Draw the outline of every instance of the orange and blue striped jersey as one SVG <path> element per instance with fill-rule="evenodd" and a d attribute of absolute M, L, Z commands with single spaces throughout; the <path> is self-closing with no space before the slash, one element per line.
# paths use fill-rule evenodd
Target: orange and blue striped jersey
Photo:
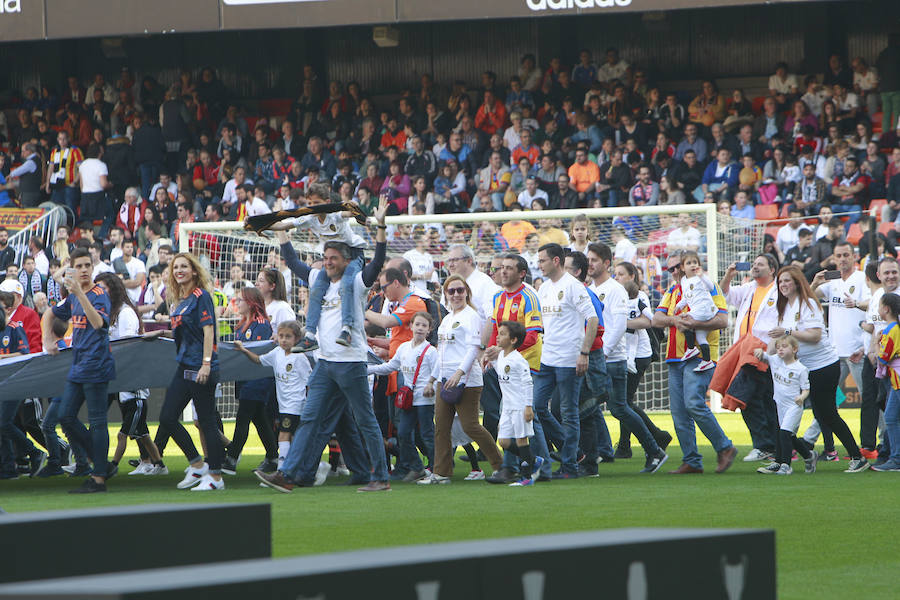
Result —
<path fill-rule="evenodd" d="M 684 334 L 672 325 L 668 332 L 665 358 L 666 362 L 676 362 L 680 361 L 687 349 Z M 682 292 L 680 284 L 675 283 L 669 288 L 664 295 L 656 310 L 662 312 L 668 316 L 674 316 L 688 312 L 687 306 L 678 310 L 676 306 L 682 298 Z M 719 330 L 708 331 L 707 339 L 710 349 L 710 356 L 712 360 L 718 360 L 719 354 Z M 727 303 L 717 284 L 714 284 L 714 289 L 710 292 L 714 303 L 720 314 L 727 313 Z"/>
<path fill-rule="evenodd" d="M 526 333 L 525 339 L 518 349 L 519 353 L 525 358 L 533 372 L 540 371 L 543 326 L 540 303 L 534 290 L 523 284 L 514 292 L 510 293 L 504 290 L 496 294 L 493 299 L 494 308 L 491 319 L 492 329 L 490 345 L 496 345 L 497 328 L 498 324 L 504 321 L 512 321 L 520 323 L 525 327 Z"/>
<path fill-rule="evenodd" d="M 102 326 L 96 329 L 90 324 L 82 304 L 74 294 L 70 294 L 63 302 L 51 308 L 53 315 L 64 321 L 71 321 L 73 329 L 72 338 L 72 346 L 74 353 L 71 366 L 67 379 L 74 383 L 91 383 L 108 382 L 115 378 L 115 364 L 110 350 L 109 327 L 110 297 L 102 287 L 96 285 L 84 294 L 88 302 L 102 319 Z"/>
<path fill-rule="evenodd" d="M 892 389 L 896 390 L 900 390 L 900 376 L 896 370 L 890 366 L 891 362 L 900 357 L 900 324 L 894 322 L 886 326 L 881 335 L 880 344 L 880 351 L 878 359 L 882 364 L 888 365 L 887 368 L 889 375 Z"/>
<path fill-rule="evenodd" d="M 0 355 L 8 355 L 16 353 L 25 354 L 29 354 L 29 348 L 27 340 L 27 335 L 22 327 L 8 324 L 4 330 L 0 334 Z"/>

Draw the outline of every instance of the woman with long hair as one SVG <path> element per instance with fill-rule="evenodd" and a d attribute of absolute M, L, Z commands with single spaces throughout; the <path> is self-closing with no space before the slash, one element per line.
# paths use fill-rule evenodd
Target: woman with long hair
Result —
<path fill-rule="evenodd" d="M 256 287 L 262 296 L 265 306 L 265 312 L 272 328 L 276 329 L 283 321 L 296 320 L 296 314 L 287 301 L 287 295 L 284 277 L 281 272 L 274 268 L 263 268 L 256 279 Z"/>
<path fill-rule="evenodd" d="M 235 394 L 239 402 L 232 442 L 227 448 L 221 471 L 233 476 L 248 436 L 251 419 L 256 428 L 266 453 L 265 461 L 257 468 L 267 473 L 274 472 L 278 467 L 278 449 L 274 431 L 273 421 L 267 409 L 267 405 L 274 392 L 274 379 L 269 377 L 243 382 L 237 382 L 235 386 Z M 245 343 L 255 341 L 264 341 L 272 339 L 273 332 L 267 316 L 263 296 L 256 287 L 244 287 L 236 295 L 237 311 L 240 318 L 235 333 L 235 339 Z"/>
<path fill-rule="evenodd" d="M 198 491 L 223 490 L 225 486 L 221 473 L 224 450 L 216 419 L 215 391 L 219 378 L 219 366 L 216 348 L 216 316 L 210 275 L 193 255 L 179 252 L 172 260 L 166 288 L 166 295 L 172 322 L 172 332 L 176 345 L 176 359 L 178 367 L 168 388 L 160 416 L 160 422 L 179 446 L 190 464 L 184 479 L 177 485 L 179 489 L 193 488 Z M 206 439 L 208 464 L 198 452 L 190 435 L 181 423 L 181 415 L 187 403 L 192 400 L 197 414 L 197 419 Z"/>
<path fill-rule="evenodd" d="M 629 300 L 629 315 L 626 324 L 626 337 L 629 347 L 636 346 L 634 354 L 634 371 L 627 370 L 626 398 L 628 405 L 643 421 L 659 446 L 664 450 L 672 440 L 672 435 L 656 426 L 646 413 L 635 403 L 636 393 L 645 373 L 653 360 L 653 347 L 650 336 L 657 336 L 650 328 L 652 317 L 652 310 L 649 298 L 641 288 L 641 279 L 640 270 L 630 262 L 622 262 L 615 266 L 615 280 L 623 285 L 634 283 L 638 289 L 637 297 Z M 632 457 L 630 440 L 631 432 L 625 424 L 620 421 L 620 434 L 615 453 L 615 458 L 628 458 Z"/>
<path fill-rule="evenodd" d="M 472 304 L 472 292 L 465 279 L 457 273 L 446 278 L 442 288 L 450 306 L 450 311 L 442 321 L 438 329 L 438 359 L 435 404 L 435 459 L 433 473 L 418 481 L 419 484 L 449 484 L 453 469 L 453 460 L 451 444 L 451 430 L 455 414 L 459 414 L 459 420 L 465 434 L 477 444 L 496 471 L 501 467 L 502 457 L 492 436 L 478 421 L 479 406 L 483 383 L 483 374 L 479 361 L 482 319 Z M 443 397 L 456 396 L 455 403 L 448 403 Z"/>
<path fill-rule="evenodd" d="M 164 465 L 158 449 L 151 438 L 147 424 L 147 402 L 151 390 L 145 389 L 121 392 L 115 395 L 122 415 L 122 425 L 117 437 L 117 444 L 111 463 L 117 468 L 125 452 L 128 438 L 134 439 L 140 448 L 142 461 L 129 475 L 167 475 L 169 469 Z M 108 272 L 97 275 L 95 282 L 106 290 L 110 298 L 110 340 L 144 334 L 143 324 L 139 318 L 136 307 L 128 296 L 123 282 L 116 274 Z"/>
<path fill-rule="evenodd" d="M 830 431 L 843 443 L 850 457 L 850 462 L 845 472 L 855 473 L 867 469 L 870 465 L 862 455 L 851 431 L 838 412 L 835 399 L 840 377 L 840 360 L 826 332 L 824 315 L 816 296 L 800 269 L 790 266 L 779 269 L 776 279 L 778 294 L 776 305 L 779 324 L 768 333 L 774 341 L 789 334 L 799 341 L 798 359 L 809 371 L 810 394 L 809 398 L 815 417 L 824 433 Z M 807 459 L 811 449 L 804 442 L 789 441 Z"/>
<path fill-rule="evenodd" d="M 574 217 L 570 224 L 570 237 L 572 241 L 568 248 L 577 252 L 586 253 L 588 245 L 592 242 L 590 236 L 589 221 L 585 215 L 579 214 Z"/>
<path fill-rule="evenodd" d="M 713 123 L 723 121 L 725 117 L 725 100 L 719 93 L 717 86 L 713 80 L 703 80 L 700 93 L 690 104 L 688 109 L 690 121 L 707 128 L 711 127 Z"/>

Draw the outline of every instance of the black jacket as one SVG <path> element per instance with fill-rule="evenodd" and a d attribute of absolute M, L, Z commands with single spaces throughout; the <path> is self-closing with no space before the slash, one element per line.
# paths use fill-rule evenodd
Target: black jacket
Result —
<path fill-rule="evenodd" d="M 107 165 L 110 183 L 116 186 L 127 186 L 137 182 L 136 173 L 135 152 L 126 136 L 119 136 L 108 139 L 102 161 Z"/>
<path fill-rule="evenodd" d="M 162 132 L 159 126 L 148 123 L 144 123 L 141 127 L 134 132 L 132 143 L 134 151 L 134 160 L 138 165 L 146 163 L 163 163 L 165 156 L 165 149 Z"/>

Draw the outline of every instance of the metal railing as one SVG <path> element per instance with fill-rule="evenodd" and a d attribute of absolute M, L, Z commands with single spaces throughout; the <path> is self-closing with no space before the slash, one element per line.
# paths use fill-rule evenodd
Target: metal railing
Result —
<path fill-rule="evenodd" d="M 68 208 L 56 205 L 51 208 L 33 222 L 10 237 L 8 243 L 15 251 L 16 255 L 15 264 L 20 267 L 24 259 L 28 254 L 28 242 L 33 237 L 39 237 L 44 243 L 45 247 L 51 246 L 54 241 L 57 228 L 67 223 L 68 217 Z"/>

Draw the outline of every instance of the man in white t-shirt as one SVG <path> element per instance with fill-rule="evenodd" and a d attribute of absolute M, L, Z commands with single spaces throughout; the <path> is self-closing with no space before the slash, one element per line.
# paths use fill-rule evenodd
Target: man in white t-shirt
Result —
<path fill-rule="evenodd" d="M 627 403 L 627 344 L 625 335 L 627 322 L 629 315 L 629 299 L 625 288 L 610 275 L 613 257 L 610 248 L 603 243 L 592 243 L 587 248 L 589 287 L 603 305 L 602 321 L 604 325 L 603 346 L 609 383 L 606 404 L 613 416 L 625 424 L 639 440 L 646 453 L 645 468 L 640 472 L 655 473 L 669 457 L 659 446 L 643 421 Z"/>
<path fill-rule="evenodd" d="M 675 253 L 681 251 L 699 251 L 701 240 L 701 236 L 699 231 L 691 225 L 691 218 L 689 214 L 685 213 L 680 213 L 677 218 L 678 227 L 671 232 L 667 239 L 667 249 L 669 254 Z"/>
<path fill-rule="evenodd" d="M 108 179 L 108 167 L 100 158 L 103 152 L 101 145 L 91 144 L 87 149 L 85 153 L 86 158 L 78 166 L 81 189 L 80 220 L 93 222 L 104 219 L 108 212 L 106 204 L 106 190 L 113 186 Z"/>
<path fill-rule="evenodd" d="M 767 254 L 759 254 L 752 263 L 750 274 L 752 281 L 732 287 L 731 282 L 736 272 L 734 263 L 728 267 L 719 285 L 729 305 L 737 308 L 737 315 L 734 324 L 733 345 L 744 335 L 752 335 L 767 345 L 771 340 L 768 332 L 778 325 L 777 303 L 778 293 L 775 277 L 777 266 L 775 258 Z M 773 401 L 773 383 L 769 371 L 760 371 L 751 365 L 744 365 L 741 369 L 741 375 L 755 384 L 746 388 L 753 390 L 753 394 L 739 399 L 746 403 L 741 415 L 751 435 L 753 449 L 742 461 L 747 462 L 767 460 L 774 456 L 778 424 L 775 405 Z"/>
<path fill-rule="evenodd" d="M 879 261 L 877 273 L 882 285 L 873 292 L 867 306 L 865 322 L 861 324 L 866 339 L 867 359 L 863 361 L 860 417 L 860 446 L 864 457 L 868 459 L 879 458 L 876 451 L 877 441 L 876 433 L 880 421 L 883 429 L 883 419 L 879 406 L 891 389 L 888 377 L 878 381 L 875 377 L 875 367 L 878 363 L 877 357 L 880 352 L 880 335 L 886 324 L 881 318 L 878 311 L 883 293 L 897 293 L 900 286 L 900 268 L 896 259 L 887 255 Z"/>
<path fill-rule="evenodd" d="M 857 269 L 853 248 L 848 242 L 844 241 L 834 245 L 833 258 L 841 278 L 829 280 L 825 279 L 826 270 L 817 273 L 811 284 L 819 297 L 825 299 L 828 306 L 828 324 L 829 336 L 841 362 L 840 386 L 846 395 L 845 377 L 850 373 L 858 389 L 861 384 L 863 363 L 867 352 L 863 330 L 858 325 L 865 317 L 865 311 L 859 305 L 867 306 L 872 295 L 866 283 L 864 273 Z"/>
<path fill-rule="evenodd" d="M 428 242 L 428 236 L 426 232 L 418 228 L 413 234 L 413 239 L 415 244 L 414 248 L 409 250 L 402 255 L 410 264 L 412 271 L 410 278 L 414 289 L 420 293 L 430 297 L 427 284 L 435 276 L 434 258 L 431 254 L 427 252 Z"/>
<path fill-rule="evenodd" d="M 529 175 L 525 182 L 525 189 L 517 196 L 517 202 L 524 208 L 530 209 L 534 200 L 539 199 L 543 200 L 545 206 L 549 204 L 549 199 L 547 193 L 538 187 L 537 178 L 533 175 Z"/>
<path fill-rule="evenodd" d="M 235 190 L 238 203 L 243 203 L 248 217 L 271 213 L 272 212 L 268 205 L 263 198 L 257 197 L 254 193 L 254 186 L 250 184 L 244 184 Z"/>
<path fill-rule="evenodd" d="M 799 231 L 804 222 L 802 219 L 803 212 L 793 206 L 788 212 L 790 220 L 778 230 L 776 237 L 776 245 L 782 258 L 786 254 L 789 249 L 799 244 Z"/>
<path fill-rule="evenodd" d="M 561 468 L 552 474 L 555 479 L 578 478 L 577 459 L 580 432 L 579 399 L 583 376 L 587 369 L 590 351 L 597 333 L 599 319 L 585 286 L 565 270 L 565 250 L 558 244 L 545 244 L 539 248 L 539 264 L 545 279 L 538 291 L 544 330 L 540 370 L 534 374 L 534 408 L 544 428 L 546 437 L 561 447 Z M 549 401 L 554 392 L 559 394 L 562 423 L 556 420 L 549 408 Z"/>
<path fill-rule="evenodd" d="M 343 242 L 329 241 L 325 244 L 322 274 L 328 278 L 328 287 L 323 299 L 319 329 L 321 333 L 317 364 L 308 381 L 308 395 L 289 451 L 280 469 L 274 473 L 254 472 L 263 485 L 288 493 L 296 486 L 310 486 L 314 481 L 322 450 L 337 427 L 342 414 L 348 410 L 352 413 L 370 458 L 369 473 L 353 473 L 369 476 L 369 484 L 357 490 L 366 492 L 389 491 L 390 486 L 382 434 L 373 411 L 371 391 L 367 374 L 367 349 L 363 315 L 369 290 L 382 268 L 386 251 L 385 218 L 388 203 L 382 200 L 374 215 L 377 222 L 375 255 L 372 260 L 354 279 L 352 298 L 341 294 L 341 281 L 344 271 L 353 259 L 352 249 Z M 337 340 L 343 326 L 342 305 L 348 301 L 355 316 L 349 345 L 338 344 Z M 287 264 L 296 272 L 303 271 L 309 277 L 308 267 L 301 264 L 292 250 L 286 255 L 284 242 L 281 248 Z"/>
<path fill-rule="evenodd" d="M 236 193 L 236 188 L 245 184 L 253 184 L 252 180 L 246 178 L 246 172 L 243 166 L 236 166 L 233 171 L 233 177 L 225 184 L 223 192 L 222 201 L 223 205 L 228 206 L 232 205 L 238 201 Z"/>
<path fill-rule="evenodd" d="M 869 116 L 871 117 L 879 110 L 879 77 L 876 69 L 872 67 L 861 57 L 856 57 L 851 62 L 851 68 L 854 72 L 853 77 L 853 86 L 854 90 L 866 104 Z"/>
<path fill-rule="evenodd" d="M 126 292 L 131 300 L 136 304 L 138 303 L 140 298 L 142 289 L 146 279 L 146 266 L 142 261 L 134 256 L 135 246 L 134 240 L 123 240 L 122 247 L 122 256 L 113 262 L 113 267 L 116 273 L 121 277 L 126 288 Z"/>

